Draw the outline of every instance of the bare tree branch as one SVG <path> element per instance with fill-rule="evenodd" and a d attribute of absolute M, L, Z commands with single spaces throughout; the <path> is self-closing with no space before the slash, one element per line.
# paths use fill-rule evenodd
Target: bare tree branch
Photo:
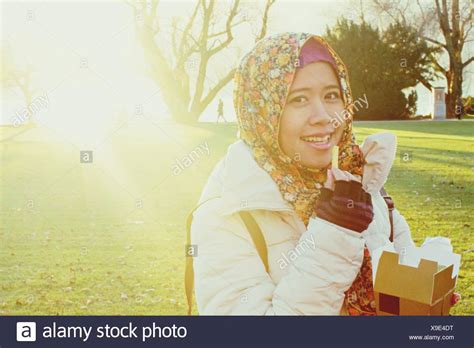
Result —
<path fill-rule="evenodd" d="M 375 6 L 380 12 L 384 13 L 389 16 L 392 21 L 397 22 L 401 22 L 399 21 L 406 23 L 406 20 L 403 13 L 399 10 L 395 10 L 396 13 L 397 11 L 399 17 L 392 13 L 393 6 L 391 1 L 376 0 L 372 0 Z"/>
<path fill-rule="evenodd" d="M 461 31 L 462 37 L 464 42 L 466 42 L 469 34 L 473 26 L 472 17 L 472 13 L 470 10 L 469 15 L 469 16 L 465 18 L 462 22 L 461 27 Z M 469 25 L 466 30 L 466 26 L 468 23 Z"/>
<path fill-rule="evenodd" d="M 173 19 L 171 24 L 172 28 L 171 42 L 172 44 L 173 53 L 176 57 L 179 56 L 177 44 L 177 38 L 178 24 L 176 19 Z"/>
<path fill-rule="evenodd" d="M 425 40 L 430 42 L 441 47 L 446 48 L 447 48 L 446 45 L 438 41 L 425 36 L 421 37 Z"/>
<path fill-rule="evenodd" d="M 467 67 L 468 65 L 474 61 L 474 56 L 472 57 L 471 57 L 462 64 L 463 68 Z"/>
<path fill-rule="evenodd" d="M 233 39 L 232 30 L 232 22 L 234 18 L 237 14 L 238 7 L 240 2 L 240 0 L 235 0 L 232 7 L 227 19 L 226 24 L 226 40 L 216 47 L 208 51 L 208 53 L 209 57 L 210 57 L 214 55 L 218 52 L 225 48 L 231 43 Z"/>
<path fill-rule="evenodd" d="M 212 38 L 220 36 L 227 33 L 227 29 L 211 34 L 208 35 L 208 38 Z M 231 27 L 232 28 L 236 27 L 244 23 L 246 23 L 249 21 L 245 19 L 243 19 L 239 21 L 232 24 Z"/>
<path fill-rule="evenodd" d="M 271 7 L 275 2 L 275 0 L 267 0 L 265 8 L 264 13 L 262 20 L 262 24 L 260 32 L 261 33 L 257 36 L 256 41 L 257 41 L 265 37 L 267 29 L 268 15 L 269 11 Z"/>
<path fill-rule="evenodd" d="M 193 10 L 192 14 L 187 23 L 183 31 L 180 44 L 179 47 L 179 54 L 182 55 L 183 53 L 184 47 L 186 40 L 190 37 L 190 31 L 192 28 L 199 9 L 199 2 L 197 2 Z"/>

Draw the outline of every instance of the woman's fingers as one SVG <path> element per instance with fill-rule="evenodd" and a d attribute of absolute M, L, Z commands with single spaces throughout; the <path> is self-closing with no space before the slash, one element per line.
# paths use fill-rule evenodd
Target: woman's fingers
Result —
<path fill-rule="evenodd" d="M 346 171 L 343 171 L 337 168 L 333 168 L 332 170 L 336 181 L 352 181 L 361 182 L 361 180 L 360 176 L 356 176 Z"/>
<path fill-rule="evenodd" d="M 337 181 L 348 181 L 350 180 L 348 176 L 345 174 L 348 173 L 337 168 L 332 168 L 333 176 L 334 174 L 334 179 Z"/>
<path fill-rule="evenodd" d="M 335 189 L 335 182 L 338 181 L 355 181 L 360 183 L 361 182 L 361 178 L 360 176 L 356 176 L 346 171 L 343 171 L 337 168 L 331 168 L 333 169 L 328 169 L 327 174 L 327 179 L 323 186 L 328 189 L 333 190 Z"/>
<path fill-rule="evenodd" d="M 334 190 L 335 186 L 335 182 L 333 173 L 331 169 L 328 169 L 327 174 L 327 178 L 324 184 L 324 188 L 325 187 L 331 190 Z"/>

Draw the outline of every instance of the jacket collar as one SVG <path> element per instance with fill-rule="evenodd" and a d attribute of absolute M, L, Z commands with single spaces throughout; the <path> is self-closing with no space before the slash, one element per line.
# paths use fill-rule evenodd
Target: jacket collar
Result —
<path fill-rule="evenodd" d="M 292 206 L 286 201 L 282 197 L 277 185 L 268 173 L 258 165 L 249 146 L 241 140 L 239 140 L 229 146 L 227 153 L 223 160 L 217 165 L 208 182 L 201 197 L 200 202 L 215 196 L 220 196 L 222 203 L 219 208 L 220 213 L 224 215 L 231 214 L 243 210 L 255 210 L 259 209 L 268 210 L 289 211 L 293 210 Z"/>
<path fill-rule="evenodd" d="M 292 206 L 282 197 L 277 185 L 268 173 L 258 165 L 249 146 L 240 140 L 230 146 L 226 158 L 226 162 L 223 180 L 223 185 L 221 194 L 224 202 L 222 209 L 222 214 L 230 214 L 236 211 L 243 210 L 254 210 L 258 209 L 271 210 L 284 210 L 289 211 L 293 210 Z"/>

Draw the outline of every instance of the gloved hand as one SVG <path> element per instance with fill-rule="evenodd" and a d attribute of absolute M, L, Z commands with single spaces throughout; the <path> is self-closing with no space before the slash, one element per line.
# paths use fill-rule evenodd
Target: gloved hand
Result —
<path fill-rule="evenodd" d="M 361 184 L 361 178 L 350 173 L 336 168 L 328 170 L 328 178 L 323 187 L 320 198 L 316 206 L 316 213 L 318 217 L 361 234 L 371 254 L 377 249 L 390 243 L 389 236 L 378 230 L 377 226 L 373 221 L 373 209 L 371 195 L 364 190 Z"/>
<path fill-rule="evenodd" d="M 361 233 L 367 229 L 373 218 L 373 210 L 371 196 L 362 188 L 361 179 L 347 172 L 334 168 L 328 171 L 328 178 L 321 191 L 321 195 L 316 206 L 316 213 L 318 217 L 325 220 L 345 228 Z"/>

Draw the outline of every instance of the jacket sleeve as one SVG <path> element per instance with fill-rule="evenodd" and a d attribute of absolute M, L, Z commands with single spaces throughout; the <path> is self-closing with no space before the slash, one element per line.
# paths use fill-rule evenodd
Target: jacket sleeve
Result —
<path fill-rule="evenodd" d="M 249 235 L 238 214 L 222 217 L 211 214 L 212 207 L 196 211 L 191 231 L 192 243 L 197 245 L 197 255 L 194 260 L 196 298 L 199 312 L 203 315 L 226 315 L 230 314 L 249 315 L 338 315 L 343 304 L 345 291 L 349 288 L 359 271 L 363 259 L 364 241 L 360 234 L 335 225 L 318 218 L 312 219 L 306 232 L 301 236 L 300 241 L 314 241 L 311 248 L 300 248 L 301 253 L 289 266 L 287 274 L 276 284 L 265 270 L 263 265 Z"/>
<path fill-rule="evenodd" d="M 400 213 L 397 209 L 393 209 L 393 217 L 394 239 L 394 247 L 397 252 L 400 252 L 404 248 L 410 246 L 416 246 L 412 239 L 410 229 L 404 217 Z"/>

